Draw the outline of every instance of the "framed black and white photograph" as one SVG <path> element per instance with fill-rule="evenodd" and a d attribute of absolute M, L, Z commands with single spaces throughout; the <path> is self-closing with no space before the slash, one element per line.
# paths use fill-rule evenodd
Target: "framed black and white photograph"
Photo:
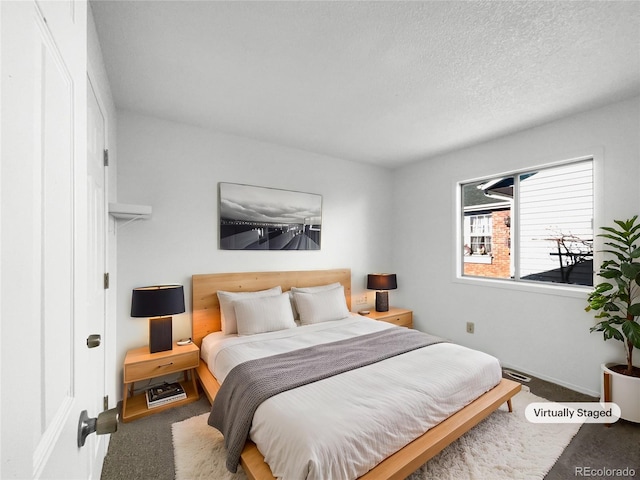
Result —
<path fill-rule="evenodd" d="M 319 250 L 321 245 L 322 195 L 255 186 L 229 183 L 219 183 L 219 202 L 220 248 L 226 250 Z"/>

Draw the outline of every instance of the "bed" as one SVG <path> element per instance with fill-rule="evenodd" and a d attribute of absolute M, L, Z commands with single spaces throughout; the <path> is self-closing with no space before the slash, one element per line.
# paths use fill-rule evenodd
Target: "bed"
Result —
<path fill-rule="evenodd" d="M 359 465 L 360 471 L 356 476 L 363 479 L 401 479 L 406 477 L 460 436 L 478 423 L 506 401 L 511 412 L 511 399 L 520 389 L 520 384 L 506 379 L 497 378 L 493 367 L 491 386 L 481 384 L 475 387 L 483 391 L 472 399 L 459 398 L 465 405 L 452 413 L 446 412 L 446 418 L 437 420 L 437 424 L 419 432 L 406 432 L 415 438 L 405 445 L 403 438 L 389 440 L 403 443 L 380 459 L 373 468 Z M 285 292 L 294 287 L 300 288 L 332 284 L 339 284 L 344 295 L 347 309 L 350 310 L 351 287 L 351 275 L 349 269 L 312 271 L 235 273 L 195 275 L 192 278 L 193 310 L 193 340 L 198 346 L 203 347 L 203 338 L 205 350 L 209 350 L 208 343 L 213 338 L 220 337 L 222 328 L 220 305 L 217 292 L 256 292 L 279 286 Z M 247 441 L 241 454 L 240 463 L 249 478 L 264 480 L 276 478 L 271 469 L 279 476 L 285 467 L 273 455 L 278 449 L 277 438 L 273 447 L 264 444 L 277 436 L 274 432 L 274 426 L 260 426 L 267 423 L 264 419 L 284 409 L 265 402 L 264 412 L 256 411 L 256 427 L 252 426 L 252 436 L 260 445 L 260 450 L 251 440 Z M 327 322 L 323 325 L 309 325 L 310 329 L 322 330 L 331 338 L 335 335 L 344 335 L 340 329 L 354 331 L 363 328 L 369 332 L 387 328 L 401 328 L 353 316 L 341 322 Z M 221 387 L 204 357 L 197 371 L 199 381 L 212 404 Z M 399 356 L 403 358 L 429 350 L 441 360 L 452 353 L 446 349 L 465 348 L 443 343 Z M 306 422 L 294 421 L 294 423 L 308 423 L 311 428 L 316 428 L 324 422 L 328 425 L 328 421 L 316 418 L 325 409 L 318 409 Z M 262 337 L 254 336 L 249 343 L 258 346 L 272 342 L 271 337 L 283 336 L 276 332 L 266 332 L 264 342 L 255 340 Z M 293 400 L 283 400 L 290 406 L 306 403 L 296 400 L 297 393 L 286 392 L 276 397 L 281 398 L 292 395 Z M 290 329 L 291 334 L 303 336 L 303 343 L 308 335 L 304 326 L 297 329 Z M 310 389 L 310 396 L 322 396 L 321 391 L 312 389 L 321 387 L 315 385 L 311 387 L 306 386 L 298 390 Z M 383 374 L 375 373 L 388 382 L 397 376 L 392 373 Z M 218 376 L 223 378 L 231 367 L 218 367 Z M 385 389 L 378 386 L 377 390 L 387 395 L 397 387 Z M 350 395 L 347 382 L 338 388 Z M 295 415 L 305 415 L 300 411 L 286 413 L 295 419 Z M 473 351 L 468 351 L 472 363 L 476 362 Z M 265 453 L 272 467 L 266 463 L 261 450 Z M 363 371 L 377 366 L 368 366 L 357 370 Z M 331 408 L 328 417 L 337 416 Z M 289 451 L 283 455 L 298 455 Z M 348 472 L 348 477 L 353 478 L 353 472 Z M 403 366 L 387 368 L 408 368 Z M 398 404 L 404 405 L 404 400 Z"/>

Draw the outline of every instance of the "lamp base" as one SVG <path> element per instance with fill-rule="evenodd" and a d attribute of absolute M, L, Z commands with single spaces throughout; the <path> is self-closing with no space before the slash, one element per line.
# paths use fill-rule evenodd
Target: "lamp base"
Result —
<path fill-rule="evenodd" d="M 376 291 L 376 302 L 375 307 L 376 311 L 381 312 L 385 312 L 389 310 L 388 291 Z"/>
<path fill-rule="evenodd" d="M 172 337 L 172 317 L 162 317 L 158 318 L 149 318 L 149 345 L 150 353 L 155 353 L 165 351 L 172 350 L 173 346 Z"/>

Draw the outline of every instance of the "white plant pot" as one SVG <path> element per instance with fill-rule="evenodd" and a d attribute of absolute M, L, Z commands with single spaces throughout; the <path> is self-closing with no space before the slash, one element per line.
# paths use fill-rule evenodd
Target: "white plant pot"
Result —
<path fill-rule="evenodd" d="M 617 363 L 601 364 L 603 372 L 603 378 L 601 384 L 601 391 L 602 393 L 601 400 L 604 401 L 604 373 L 610 374 L 610 388 L 611 394 L 610 401 L 615 403 L 621 408 L 621 418 L 633 422 L 640 423 L 640 378 L 625 375 L 612 371 L 609 367 L 619 364 Z"/>

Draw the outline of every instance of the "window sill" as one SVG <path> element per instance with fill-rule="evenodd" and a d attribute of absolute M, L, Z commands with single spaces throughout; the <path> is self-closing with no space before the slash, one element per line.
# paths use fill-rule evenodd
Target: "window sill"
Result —
<path fill-rule="evenodd" d="M 594 289 L 590 286 L 583 286 L 537 282 L 523 281 L 517 281 L 502 279 L 467 276 L 458 275 L 454 277 L 454 282 L 463 284 L 494 288 L 500 288 L 510 290 L 525 291 L 533 293 L 585 299 L 589 293 Z"/>
<path fill-rule="evenodd" d="M 492 264 L 493 258 L 491 255 L 470 255 L 472 256 L 467 256 L 463 257 L 464 259 L 464 263 L 477 264 Z"/>

